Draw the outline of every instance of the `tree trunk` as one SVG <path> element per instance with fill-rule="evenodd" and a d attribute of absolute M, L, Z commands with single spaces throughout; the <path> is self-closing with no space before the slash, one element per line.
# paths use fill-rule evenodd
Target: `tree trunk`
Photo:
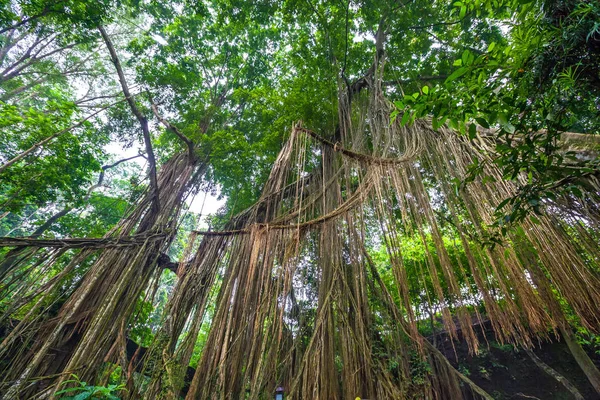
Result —
<path fill-rule="evenodd" d="M 537 287 L 548 306 L 553 317 L 557 322 L 558 327 L 564 340 L 568 347 L 573 357 L 592 385 L 598 394 L 600 394 L 600 372 L 581 346 L 573 337 L 571 328 L 566 319 L 563 311 L 559 303 L 553 295 L 549 280 L 533 261 L 529 270 L 534 283 Z"/>
<path fill-rule="evenodd" d="M 561 326 L 559 326 L 561 334 L 571 353 L 581 369 L 584 373 L 596 391 L 600 394 L 600 372 L 596 366 L 573 336 L 570 328 Z"/>
<path fill-rule="evenodd" d="M 525 351 L 538 367 L 551 376 L 559 382 L 572 394 L 575 399 L 580 400 L 584 400 L 584 398 L 574 385 L 567 379 L 562 375 L 545 363 L 530 350 L 525 348 Z"/>

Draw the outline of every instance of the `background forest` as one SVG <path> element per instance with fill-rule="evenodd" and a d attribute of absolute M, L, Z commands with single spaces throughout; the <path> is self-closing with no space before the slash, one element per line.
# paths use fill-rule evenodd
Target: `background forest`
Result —
<path fill-rule="evenodd" d="M 433 399 L 600 398 L 600 165 L 600 4 L 594 0 L 327 1 L 47 0 L 0 0 L 0 395 L 3 399 L 66 398 L 270 399 L 278 394 L 297 399 Z"/>

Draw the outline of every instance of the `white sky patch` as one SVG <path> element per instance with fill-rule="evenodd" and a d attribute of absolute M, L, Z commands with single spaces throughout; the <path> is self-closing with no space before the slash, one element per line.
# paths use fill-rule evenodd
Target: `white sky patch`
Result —
<path fill-rule="evenodd" d="M 225 198 L 221 199 L 218 198 L 218 194 L 214 195 L 209 192 L 199 192 L 196 196 L 188 200 L 189 210 L 194 213 L 204 216 L 215 213 L 225 204 L 226 200 Z"/>
<path fill-rule="evenodd" d="M 356 32 L 352 38 L 353 43 L 359 43 L 365 41 L 369 41 L 375 43 L 375 37 L 372 33 L 368 32 Z"/>
<path fill-rule="evenodd" d="M 159 35 L 157 34 L 152 33 L 151 36 L 158 44 L 163 45 L 168 45 L 168 41 Z"/>
<path fill-rule="evenodd" d="M 109 154 L 113 156 L 113 161 L 117 161 L 123 159 L 135 156 L 139 154 L 146 154 L 142 150 L 139 144 L 136 140 L 133 146 L 128 148 L 124 148 L 119 142 L 112 142 L 112 141 L 103 148 Z M 140 167 L 144 167 L 146 160 L 142 157 L 140 157 L 129 161 L 137 163 Z"/>

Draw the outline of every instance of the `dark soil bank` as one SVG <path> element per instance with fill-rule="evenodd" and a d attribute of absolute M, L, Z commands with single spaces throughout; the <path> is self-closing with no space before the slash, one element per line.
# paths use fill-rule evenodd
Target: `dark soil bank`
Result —
<path fill-rule="evenodd" d="M 466 343 L 455 341 L 454 347 L 446 334 L 439 334 L 436 338 L 437 347 L 445 354 L 454 366 L 485 390 L 497 400 L 555 400 L 573 400 L 573 396 L 564 386 L 537 366 L 524 350 L 514 349 L 512 345 L 500 345 L 495 339 L 489 324 L 485 324 L 484 328 L 489 347 L 481 333 L 482 344 L 478 355 L 470 355 Z M 574 359 L 565 343 L 558 340 L 551 342 L 540 342 L 533 351 L 540 359 L 566 378 L 578 389 L 585 399 L 596 400 L 600 398 L 586 378 Z M 599 356 L 588 352 L 597 366 L 600 364 Z"/>

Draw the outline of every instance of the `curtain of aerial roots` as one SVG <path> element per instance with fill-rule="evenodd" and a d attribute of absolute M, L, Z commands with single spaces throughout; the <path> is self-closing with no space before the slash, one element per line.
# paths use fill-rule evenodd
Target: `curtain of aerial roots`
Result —
<path fill-rule="evenodd" d="M 534 336 L 544 336 L 564 320 L 543 298 L 558 293 L 585 326 L 598 330 L 599 283 L 596 272 L 599 249 L 585 219 L 565 220 L 551 214 L 539 218 L 539 223 L 525 222 L 505 245 L 489 249 L 472 241 L 485 234 L 496 204 L 515 193 L 514 185 L 503 181 L 498 171 L 488 164 L 486 184 L 478 179 L 457 193 L 452 182 L 463 179 L 475 157 L 483 157 L 474 145 L 445 128 L 434 132 L 426 120 L 405 128 L 389 121 L 390 106 L 374 83 L 370 97 L 355 100 L 354 111 L 341 99 L 340 114 L 341 140 L 334 145 L 302 127 L 295 127 L 273 170 L 258 203 L 234 219 L 224 231 L 205 235 L 191 261 L 182 264 L 181 279 L 168 305 L 163 327 L 144 361 L 147 382 L 145 398 L 176 397 L 184 385 L 184 376 L 204 315 L 211 287 L 219 270 L 223 272 L 209 333 L 192 380 L 187 388 L 187 398 L 269 398 L 280 385 L 289 398 L 460 398 L 466 389 L 484 398 L 486 394 L 451 367 L 447 360 L 417 332 L 418 321 L 429 318 L 428 310 L 440 310 L 445 329 L 452 340 L 465 340 L 472 351 L 477 351 L 479 336 L 472 322 L 489 318 L 499 341 L 531 345 Z M 393 285 L 385 284 L 368 248 L 383 245 L 395 281 Z M 416 262 L 403 254 L 403 242 L 417 243 L 425 256 Z M 485 305 L 485 317 L 472 305 Z M 450 256 L 457 247 L 463 256 Z M 414 279 L 408 279 L 409 262 Z"/>
<path fill-rule="evenodd" d="M 161 168 L 158 179 L 159 189 L 158 208 L 153 203 L 155 197 L 151 191 L 145 194 L 141 201 L 106 237 L 124 238 L 134 234 L 147 238 L 138 245 L 97 250 L 84 249 L 78 252 L 61 249 L 57 251 L 40 250 L 12 265 L 12 270 L 6 274 L 1 288 L 5 299 L 11 298 L 3 308 L 3 321 L 19 321 L 0 345 L 2 359 L 12 359 L 2 374 L 4 399 L 27 398 L 35 393 L 41 396 L 49 396 L 60 388 L 60 382 L 75 374 L 84 380 L 94 381 L 104 362 L 118 360 L 124 356 L 126 325 L 140 295 L 161 272 L 156 268 L 158 256 L 169 247 L 175 230 L 180 207 L 198 167 L 184 155 L 175 155 Z"/>

